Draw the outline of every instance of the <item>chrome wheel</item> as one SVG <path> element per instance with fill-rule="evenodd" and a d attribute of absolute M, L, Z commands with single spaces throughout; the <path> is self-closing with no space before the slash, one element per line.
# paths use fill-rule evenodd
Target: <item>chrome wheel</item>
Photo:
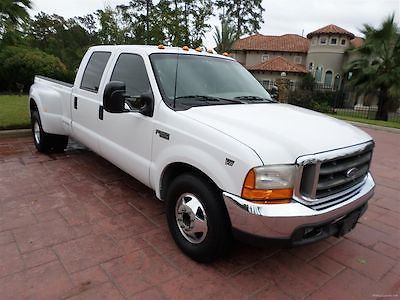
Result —
<path fill-rule="evenodd" d="M 33 129 L 35 141 L 38 144 L 40 144 L 40 127 L 38 122 L 37 119 L 34 123 Z"/>
<path fill-rule="evenodd" d="M 205 210 L 202 204 L 199 200 L 195 195 L 189 193 L 185 193 L 180 196 L 176 204 L 175 211 L 175 218 L 179 229 L 185 239 L 192 243 L 197 244 L 201 243 L 205 238 L 207 234 L 208 230 L 207 217 Z"/>

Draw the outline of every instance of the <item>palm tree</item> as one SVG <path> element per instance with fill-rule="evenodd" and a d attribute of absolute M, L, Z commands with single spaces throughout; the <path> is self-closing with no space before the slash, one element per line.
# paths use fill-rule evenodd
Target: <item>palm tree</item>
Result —
<path fill-rule="evenodd" d="M 215 28 L 215 32 L 213 37 L 216 44 L 217 44 L 216 49 L 218 53 L 228 52 L 232 49 L 232 45 L 236 39 L 235 36 L 235 31 L 233 27 L 229 25 L 226 21 L 222 21 L 221 26 L 221 31 L 216 25 Z"/>
<path fill-rule="evenodd" d="M 4 23 L 8 21 L 15 25 L 20 23 L 20 21 L 24 19 L 29 17 L 29 15 L 27 11 L 27 9 L 31 8 L 32 5 L 31 0 L 1 0 L 0 3 L 0 17 L 1 25 L 4 26 Z"/>
<path fill-rule="evenodd" d="M 20 26 L 22 21 L 28 19 L 29 15 L 27 9 L 31 8 L 31 0 L 0 0 L 0 43 L 13 44 L 17 42 L 19 35 L 18 30 Z"/>
<path fill-rule="evenodd" d="M 394 20 L 394 13 L 385 19 L 378 29 L 368 25 L 364 25 L 362 32 L 365 36 L 364 44 L 360 47 L 349 51 L 356 53 L 356 59 L 350 63 L 349 70 L 353 74 L 350 81 L 358 91 L 361 91 L 367 94 L 376 94 L 378 97 L 378 110 L 375 119 L 387 121 L 390 109 L 396 106 L 397 99 L 400 95 L 400 31 L 398 26 Z"/>

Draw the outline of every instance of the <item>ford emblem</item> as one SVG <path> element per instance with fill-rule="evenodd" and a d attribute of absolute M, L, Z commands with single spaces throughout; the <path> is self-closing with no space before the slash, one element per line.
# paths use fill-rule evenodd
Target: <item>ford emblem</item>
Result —
<path fill-rule="evenodd" d="M 348 178 L 350 178 L 355 176 L 355 174 L 356 176 L 359 170 L 358 168 L 352 168 L 348 170 L 347 169 L 346 176 Z"/>

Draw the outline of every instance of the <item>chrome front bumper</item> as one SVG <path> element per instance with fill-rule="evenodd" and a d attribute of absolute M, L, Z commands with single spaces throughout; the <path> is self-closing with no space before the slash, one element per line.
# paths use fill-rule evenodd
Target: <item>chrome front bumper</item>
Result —
<path fill-rule="evenodd" d="M 300 227 L 312 224 L 319 224 L 333 222 L 342 218 L 354 210 L 364 205 L 373 196 L 375 184 L 372 176 L 368 173 L 365 183 L 361 189 L 356 195 L 341 203 L 323 210 L 315 210 L 294 200 L 290 203 L 286 204 L 276 204 L 258 205 L 226 192 L 223 193 L 223 198 L 229 214 L 231 222 L 233 228 L 241 232 L 264 238 L 281 239 L 290 239 L 295 230 Z"/>

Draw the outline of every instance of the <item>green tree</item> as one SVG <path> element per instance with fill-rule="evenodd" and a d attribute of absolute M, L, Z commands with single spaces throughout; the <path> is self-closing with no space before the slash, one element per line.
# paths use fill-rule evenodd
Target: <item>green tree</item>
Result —
<path fill-rule="evenodd" d="M 202 40 L 206 33 L 211 27 L 207 22 L 212 14 L 212 0 L 196 0 L 194 1 L 190 1 L 188 21 L 185 22 L 189 24 L 189 41 L 188 45 L 195 47 L 202 45 Z"/>
<path fill-rule="evenodd" d="M 125 32 L 125 36 L 129 37 L 129 40 L 125 41 L 128 42 L 138 44 L 152 44 L 160 40 L 160 35 L 157 31 L 157 21 L 154 17 L 154 6 L 152 0 L 140 0 L 136 1 L 130 1 L 129 5 L 123 5 L 117 6 L 119 17 L 119 24 L 120 28 L 124 28 Z"/>
<path fill-rule="evenodd" d="M 0 51 L 0 86 L 2 91 L 19 91 L 21 86 L 26 91 L 28 90 L 33 81 L 35 75 L 42 75 L 61 80 L 67 80 L 67 70 L 64 64 L 57 57 L 45 53 L 37 49 L 26 48 L 10 46 L 7 46 Z"/>
<path fill-rule="evenodd" d="M 24 20 L 28 18 L 29 16 L 27 9 L 31 8 L 31 0 L 1 0 L 0 3 L 0 19 L 1 25 L 3 25 L 7 22 L 10 22 L 14 24 L 19 24 Z"/>
<path fill-rule="evenodd" d="M 215 5 L 223 12 L 219 15 L 222 21 L 226 21 L 234 25 L 235 31 L 235 36 L 237 40 L 242 35 L 247 34 L 251 34 L 257 32 L 260 28 L 260 24 L 263 23 L 263 17 L 262 15 L 265 10 L 262 6 L 262 0 L 230 0 L 224 1 L 218 0 L 214 0 Z"/>
<path fill-rule="evenodd" d="M 86 30 L 91 37 L 94 37 L 97 29 L 95 16 L 92 14 L 88 14 L 82 17 L 75 17 L 76 22 Z"/>
<path fill-rule="evenodd" d="M 212 14 L 212 4 L 211 0 L 160 0 L 157 5 L 154 6 L 154 17 L 153 28 L 155 27 L 160 36 L 164 36 L 164 43 L 168 45 L 181 46 L 186 45 L 192 47 L 197 47 L 202 43 L 202 39 L 210 26 L 207 22 Z"/>
<path fill-rule="evenodd" d="M 29 46 L 36 48 L 60 58 L 67 67 L 71 71 L 77 68 L 83 55 L 89 46 L 97 43 L 97 40 L 84 28 L 80 24 L 77 18 L 66 20 L 62 17 L 57 15 L 48 15 L 44 13 L 39 13 L 30 23 L 29 29 L 27 29 L 27 35 L 26 40 Z"/>
<path fill-rule="evenodd" d="M 17 44 L 20 40 L 21 33 L 19 31 L 20 27 L 25 20 L 29 19 L 29 15 L 27 9 L 31 8 L 31 0 L 0 0 L 0 37 L 3 45 L 12 44 Z"/>
<path fill-rule="evenodd" d="M 123 29 L 118 15 L 119 11 L 115 10 L 110 7 L 107 7 L 103 10 L 98 10 L 96 13 L 100 27 L 97 33 L 99 40 L 102 44 L 122 44 L 126 43 L 127 29 L 125 25 Z"/>
<path fill-rule="evenodd" d="M 397 100 L 400 95 L 400 33 L 398 25 L 394 22 L 394 14 L 383 21 L 379 28 L 374 28 L 369 25 L 364 25 L 362 32 L 365 36 L 365 40 L 362 46 L 350 51 L 356 54 L 356 58 L 350 64 L 348 70 L 353 73 L 350 83 L 354 85 L 357 90 L 366 93 L 376 94 L 378 97 L 378 110 L 376 116 L 376 120 L 388 120 L 388 113 L 392 107 L 396 107 Z"/>
<path fill-rule="evenodd" d="M 216 44 L 216 48 L 215 48 L 218 53 L 229 52 L 230 52 L 233 44 L 236 39 L 235 36 L 235 31 L 233 27 L 229 25 L 225 20 L 221 24 L 221 29 L 219 29 L 216 25 L 215 28 L 215 32 L 213 36 L 214 40 Z"/>
<path fill-rule="evenodd" d="M 138 30 L 135 31 L 136 35 L 136 39 L 143 40 L 145 44 L 150 44 L 152 40 L 152 34 L 151 36 L 152 28 L 156 26 L 156 24 L 154 21 L 153 14 L 154 5 L 152 0 L 139 0 L 135 1 L 130 1 L 129 6 L 134 12 L 136 19 L 136 24 L 141 26 L 135 26 Z M 144 31 L 142 30 L 144 26 Z"/>

